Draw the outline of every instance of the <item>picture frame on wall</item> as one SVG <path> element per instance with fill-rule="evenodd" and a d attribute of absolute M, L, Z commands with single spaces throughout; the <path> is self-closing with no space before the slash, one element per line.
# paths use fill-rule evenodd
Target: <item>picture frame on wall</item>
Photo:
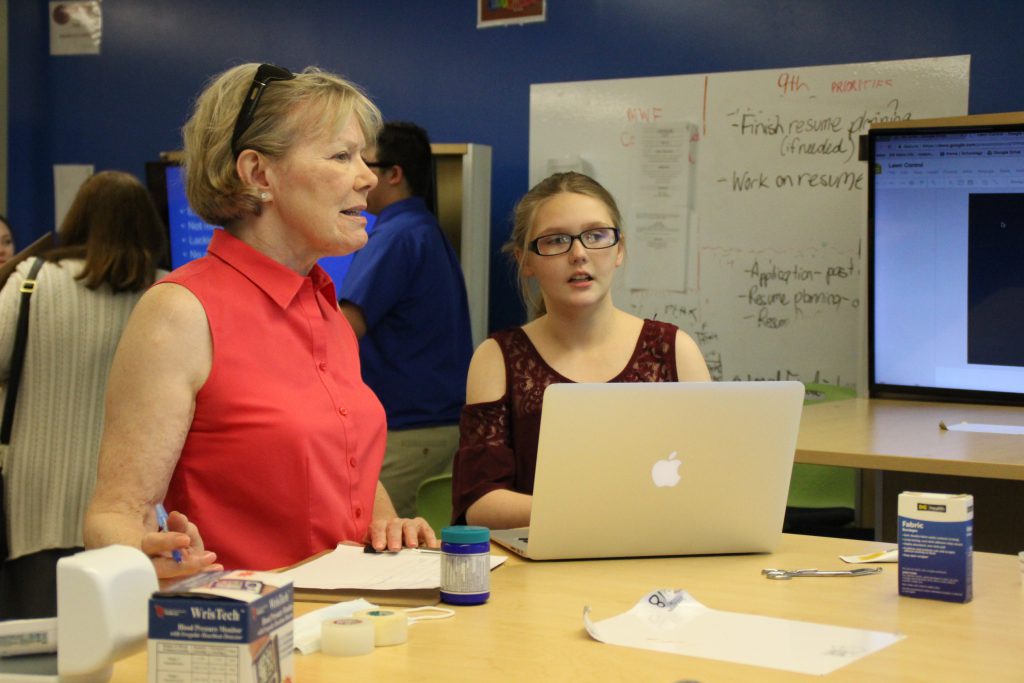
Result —
<path fill-rule="evenodd" d="M 478 0 L 478 15 L 477 28 L 486 28 L 504 25 L 513 25 L 537 22 L 542 22 L 546 20 L 546 0 Z"/>

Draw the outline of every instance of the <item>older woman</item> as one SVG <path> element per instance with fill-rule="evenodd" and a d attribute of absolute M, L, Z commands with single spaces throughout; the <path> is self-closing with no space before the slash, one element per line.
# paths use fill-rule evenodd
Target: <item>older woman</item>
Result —
<path fill-rule="evenodd" d="M 352 83 L 313 68 L 297 74 L 272 65 L 246 64 L 217 76 L 199 97 L 184 132 L 187 195 L 198 216 L 225 229 L 215 231 L 206 256 L 173 272 L 144 295 L 130 321 L 112 367 L 97 486 L 86 524 L 87 546 L 122 543 L 139 547 L 153 559 L 159 577 L 168 578 L 212 567 L 267 569 L 289 565 L 345 540 L 368 543 L 379 549 L 438 543 L 423 519 L 399 519 L 379 479 L 386 429 L 383 407 L 361 378 L 356 337 L 337 306 L 334 284 L 315 262 L 324 256 L 349 254 L 366 244 L 365 198 L 377 180 L 360 155 L 381 124 L 379 111 Z M 166 533 L 158 532 L 154 506 L 165 498 L 171 512 Z"/>

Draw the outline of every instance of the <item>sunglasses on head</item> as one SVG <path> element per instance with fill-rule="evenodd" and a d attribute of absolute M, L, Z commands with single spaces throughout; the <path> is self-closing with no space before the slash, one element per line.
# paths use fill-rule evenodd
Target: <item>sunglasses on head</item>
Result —
<path fill-rule="evenodd" d="M 241 150 L 238 146 L 239 140 L 252 124 L 257 106 L 266 87 L 273 81 L 281 81 L 294 79 L 295 75 L 285 68 L 266 63 L 259 66 L 237 117 L 231 140 L 231 147 L 233 154 L 237 157 Z"/>

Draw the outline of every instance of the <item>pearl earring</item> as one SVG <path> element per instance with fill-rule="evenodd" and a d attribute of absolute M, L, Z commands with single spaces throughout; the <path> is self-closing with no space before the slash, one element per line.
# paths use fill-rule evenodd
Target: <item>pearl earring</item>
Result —
<path fill-rule="evenodd" d="M 259 196 L 261 201 L 268 201 L 270 197 L 269 193 L 267 192 L 261 192 Z"/>

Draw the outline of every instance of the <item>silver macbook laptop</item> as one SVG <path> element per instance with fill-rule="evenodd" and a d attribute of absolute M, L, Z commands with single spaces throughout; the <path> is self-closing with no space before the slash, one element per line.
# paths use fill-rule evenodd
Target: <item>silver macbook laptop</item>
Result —
<path fill-rule="evenodd" d="M 791 381 L 757 382 L 553 384 L 545 392 L 541 422 L 530 528 L 491 531 L 493 540 L 523 556 L 536 560 L 766 552 L 773 551 L 781 535 L 804 392 L 803 384 Z"/>

